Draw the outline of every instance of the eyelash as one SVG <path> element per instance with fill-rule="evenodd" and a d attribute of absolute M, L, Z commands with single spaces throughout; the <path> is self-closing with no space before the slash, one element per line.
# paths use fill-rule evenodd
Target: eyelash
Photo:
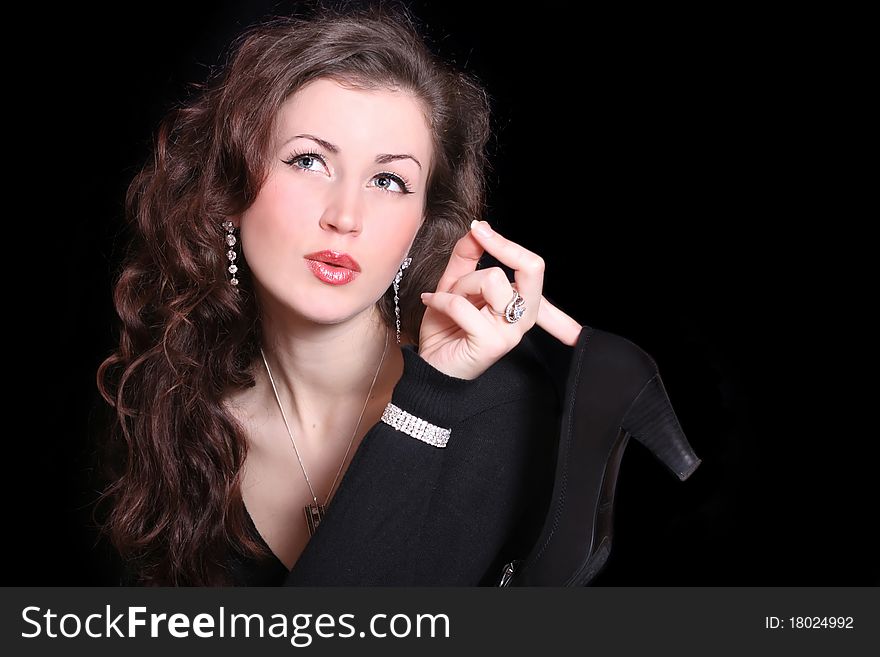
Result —
<path fill-rule="evenodd" d="M 379 188 L 384 192 L 392 194 L 410 194 L 414 193 L 411 189 L 409 181 L 403 176 L 389 172 L 380 172 L 377 176 L 390 178 L 394 180 L 403 188 L 403 192 L 392 192 L 385 188 Z M 303 152 L 296 151 L 290 158 L 282 161 L 291 167 L 299 159 L 306 156 L 318 159 L 326 165 L 326 158 L 321 154 L 316 152 L 308 151 Z M 296 167 L 305 170 L 300 167 Z"/>

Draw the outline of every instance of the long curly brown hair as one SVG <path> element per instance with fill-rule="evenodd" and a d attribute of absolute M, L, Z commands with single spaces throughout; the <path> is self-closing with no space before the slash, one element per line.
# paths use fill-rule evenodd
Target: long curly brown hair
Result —
<path fill-rule="evenodd" d="M 255 558 L 269 555 L 248 531 L 239 478 L 247 450 L 246 438 L 220 402 L 228 391 L 255 384 L 248 372 L 262 342 L 260 317 L 246 263 L 239 259 L 239 289 L 230 286 L 222 222 L 251 206 L 267 176 L 274 121 L 283 102 L 306 83 L 324 76 L 364 90 L 394 88 L 409 91 L 424 104 L 433 136 L 434 163 L 427 182 L 426 216 L 410 251 L 413 261 L 400 285 L 401 333 L 416 344 L 424 308 L 417 294 L 436 287 L 456 241 L 468 231 L 471 220 L 484 216 L 486 175 L 490 164 L 484 149 L 491 134 L 489 96 L 476 77 L 460 71 L 430 48 L 417 20 L 403 4 L 382 3 L 364 7 L 318 5 L 290 16 L 271 16 L 246 29 L 232 44 L 223 67 L 209 74 L 206 84 L 194 84 L 187 102 L 174 104 L 158 126 L 152 157 L 132 180 L 125 198 L 125 217 L 132 234 L 125 257 L 113 274 L 115 308 L 120 320 L 118 345 L 96 372 L 99 392 L 109 406 L 101 457 L 106 476 L 94 508 L 110 507 L 96 523 L 124 562 L 128 580 L 143 585 L 217 586 L 233 584 L 229 563 L 230 548 Z M 389 328 L 396 329 L 391 282 L 378 306 Z"/>

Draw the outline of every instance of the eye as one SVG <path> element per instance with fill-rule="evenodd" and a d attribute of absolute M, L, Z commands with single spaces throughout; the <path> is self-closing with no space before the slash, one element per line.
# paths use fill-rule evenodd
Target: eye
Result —
<path fill-rule="evenodd" d="M 413 194 L 409 181 L 402 176 L 389 172 L 383 172 L 374 176 L 374 180 L 381 181 L 385 181 L 377 186 L 384 192 L 394 194 Z M 309 151 L 307 152 L 296 152 L 283 162 L 288 165 L 304 171 L 315 170 L 312 165 L 316 161 L 326 166 L 326 162 L 325 158 L 322 154 L 315 152 Z M 390 184 L 394 184 L 398 186 L 398 190 L 389 189 Z M 303 162 L 308 164 L 301 165 Z"/>
<path fill-rule="evenodd" d="M 388 181 L 378 186 L 383 190 L 390 193 L 410 194 L 414 192 L 410 188 L 409 182 L 400 175 L 384 172 L 374 177 L 378 181 Z M 400 188 L 399 191 L 389 191 L 389 184 L 395 184 Z"/>
<path fill-rule="evenodd" d="M 311 164 L 316 161 L 323 163 L 325 162 L 324 158 L 321 154 L 313 152 L 296 152 L 288 159 L 283 161 L 284 163 L 305 170 L 313 170 Z M 300 166 L 297 162 L 309 162 L 309 166 Z"/>

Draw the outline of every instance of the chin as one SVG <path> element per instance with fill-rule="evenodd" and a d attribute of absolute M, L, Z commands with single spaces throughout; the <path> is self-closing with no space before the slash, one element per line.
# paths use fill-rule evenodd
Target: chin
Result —
<path fill-rule="evenodd" d="M 294 303 L 286 304 L 291 311 L 300 316 L 305 320 L 312 323 L 322 325 L 333 325 L 343 323 L 370 309 L 373 304 L 364 305 L 355 301 L 350 301 L 344 304 L 340 303 L 332 303 L 327 298 L 304 307 L 302 296 Z"/>
<path fill-rule="evenodd" d="M 342 286 L 325 285 L 313 280 L 309 280 L 295 285 L 283 281 L 271 286 L 269 294 L 275 297 L 277 306 L 284 308 L 284 312 L 294 314 L 311 323 L 330 325 L 342 323 L 374 308 L 387 290 L 377 289 L 368 295 L 365 291 L 370 286 L 367 280 L 355 281 L 350 284 Z"/>

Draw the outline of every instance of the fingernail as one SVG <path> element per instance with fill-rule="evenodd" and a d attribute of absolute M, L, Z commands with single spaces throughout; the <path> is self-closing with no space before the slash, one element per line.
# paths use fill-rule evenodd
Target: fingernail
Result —
<path fill-rule="evenodd" d="M 480 235 L 484 237 L 490 237 L 494 234 L 488 223 L 484 221 L 478 221 L 476 219 L 472 221 L 471 228 L 475 232 Z"/>

